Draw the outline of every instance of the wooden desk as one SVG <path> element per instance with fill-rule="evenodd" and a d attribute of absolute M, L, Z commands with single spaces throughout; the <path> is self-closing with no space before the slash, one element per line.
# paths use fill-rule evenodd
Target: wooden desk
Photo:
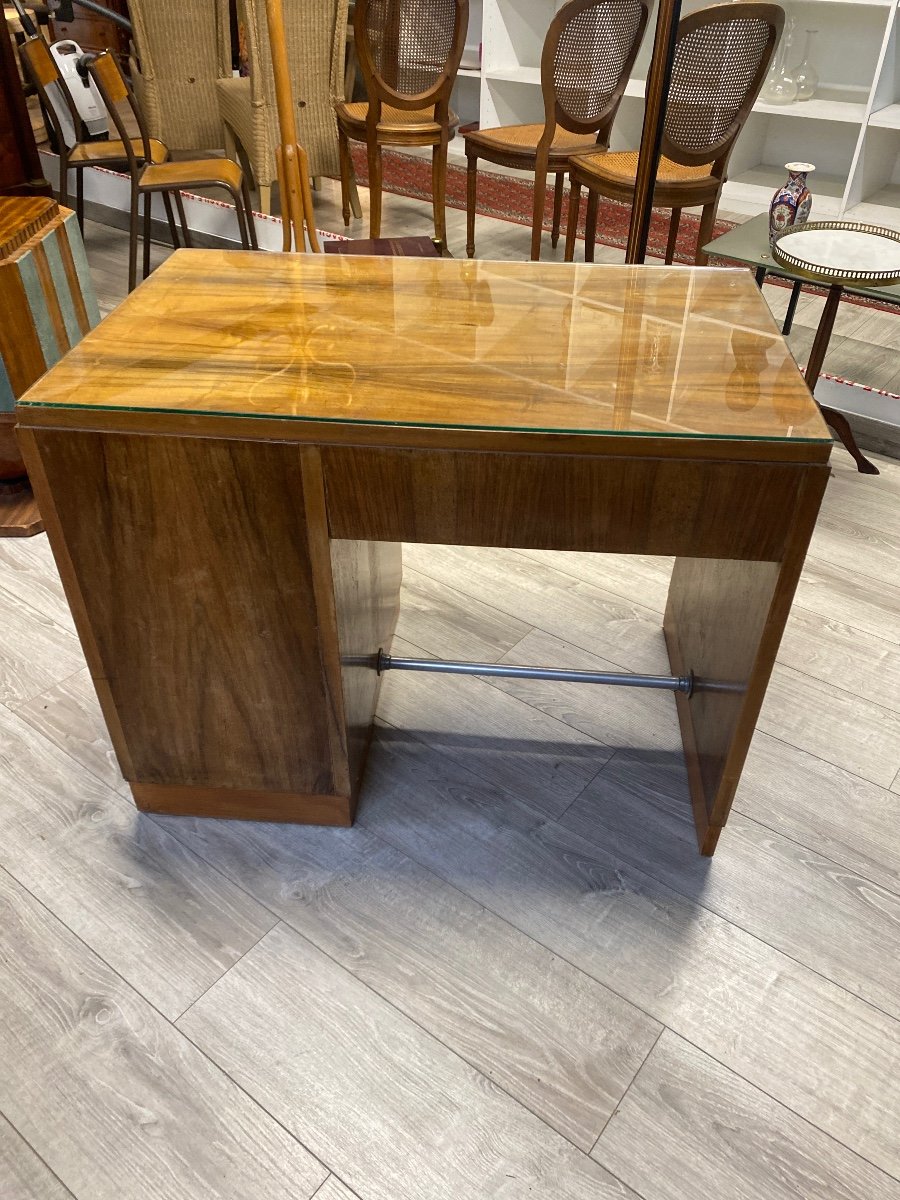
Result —
<path fill-rule="evenodd" d="M 701 851 L 711 854 L 732 802 L 827 479 L 830 437 L 755 285 L 747 271 L 279 255 L 184 250 L 177 253 L 27 394 L 19 410 L 19 435 L 121 767 L 139 807 L 152 811 L 348 825 L 353 816 L 378 694 L 377 650 L 388 649 L 397 613 L 401 541 L 677 555 L 664 625 L 673 672 L 696 674 L 695 692 L 677 697 Z"/>

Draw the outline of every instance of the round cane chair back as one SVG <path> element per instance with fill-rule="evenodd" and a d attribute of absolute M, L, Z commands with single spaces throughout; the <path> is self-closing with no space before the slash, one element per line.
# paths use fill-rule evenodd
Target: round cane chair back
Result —
<path fill-rule="evenodd" d="M 461 58 L 468 22 L 468 0 L 357 0 L 354 16 L 354 32 L 357 51 L 370 102 L 379 101 L 395 108 L 424 109 L 442 102 L 447 105 Z"/>
<path fill-rule="evenodd" d="M 643 37 L 648 18 L 648 0 L 569 0 L 553 18 L 545 40 L 542 57 L 542 81 L 545 103 L 545 119 L 548 124 L 552 121 L 570 131 L 580 133 L 600 131 L 599 141 L 606 141 Z"/>
<path fill-rule="evenodd" d="M 686 166 L 715 163 L 721 171 L 761 88 L 784 23 L 784 12 L 777 4 L 739 2 L 716 5 L 685 17 L 679 24 L 661 151 L 663 157 Z"/>

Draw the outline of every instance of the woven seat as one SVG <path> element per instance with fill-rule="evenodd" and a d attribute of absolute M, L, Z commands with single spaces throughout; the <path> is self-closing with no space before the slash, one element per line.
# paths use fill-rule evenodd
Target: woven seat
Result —
<path fill-rule="evenodd" d="M 414 128 L 419 131 L 433 135 L 440 133 L 440 125 L 434 118 L 433 110 L 401 110 L 385 103 L 382 107 L 378 125 L 379 131 L 390 132 L 396 130 L 404 132 Z M 366 101 L 351 103 L 338 103 L 335 108 L 339 121 L 348 126 L 355 125 L 359 132 L 358 140 L 365 140 L 365 128 L 369 105 Z M 458 118 L 451 112 L 449 116 L 450 129 L 455 132 L 458 125 Z"/>
<path fill-rule="evenodd" d="M 551 242 L 556 248 L 560 231 L 564 175 L 571 155 L 607 147 L 612 125 L 645 30 L 648 16 L 648 0 L 567 0 L 549 24 L 542 51 L 541 78 L 544 112 L 544 124 L 508 126 L 468 132 L 465 136 L 467 163 L 467 254 L 474 256 L 475 213 L 477 198 L 477 165 L 479 158 L 507 167 L 535 171 L 531 250 L 532 260 L 540 257 L 548 172 L 555 175 L 554 203 Z"/>
<path fill-rule="evenodd" d="M 101 54 L 86 57 L 87 71 L 99 94 L 122 141 L 131 183 L 128 291 L 136 285 L 139 201 L 143 195 L 143 277 L 148 276 L 150 268 L 151 199 L 152 192 L 161 192 L 174 247 L 178 248 L 179 240 L 172 208 L 173 196 L 179 213 L 185 246 L 190 246 L 190 235 L 184 212 L 180 189 L 207 187 L 221 187 L 229 193 L 234 203 L 243 247 L 256 249 L 257 245 L 246 183 L 239 165 L 230 159 L 217 157 L 169 162 L 167 148 L 158 142 L 166 153 L 161 162 L 154 161 L 154 149 L 140 107 L 125 80 L 114 56 L 107 50 Z M 140 138 L 128 139 L 123 109 L 129 110 L 140 131 Z"/>
<path fill-rule="evenodd" d="M 370 195 L 370 239 L 380 237 L 382 198 L 382 147 L 386 145 L 431 146 L 434 225 L 437 241 L 446 249 L 445 200 L 448 144 L 458 120 L 449 110 L 449 101 L 461 58 L 468 22 L 468 0 L 356 0 L 354 15 L 354 42 L 368 98 L 363 103 L 335 102 L 341 161 L 342 209 L 345 226 L 350 223 L 350 190 L 353 179 L 349 140 L 366 141 Z"/>
<path fill-rule="evenodd" d="M 681 212 L 684 207 L 702 206 L 695 261 L 699 266 L 707 262 L 701 248 L 710 240 L 730 154 L 761 87 L 784 22 L 784 11 L 775 4 L 738 1 L 695 11 L 679 22 L 659 161 L 653 193 L 653 206 L 672 210 L 665 260 L 669 264 L 674 258 Z M 633 204 L 638 155 L 634 150 L 603 155 L 577 155 L 570 160 L 570 201 L 565 260 L 573 260 L 581 187 L 588 188 L 588 207 L 585 234 L 585 260 L 593 262 L 598 196 Z"/>

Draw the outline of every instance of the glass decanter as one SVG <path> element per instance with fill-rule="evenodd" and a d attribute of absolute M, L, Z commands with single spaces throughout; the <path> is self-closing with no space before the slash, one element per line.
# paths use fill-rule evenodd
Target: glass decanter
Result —
<path fill-rule="evenodd" d="M 797 99 L 803 101 L 811 99 L 816 93 L 819 83 L 819 75 L 812 63 L 813 54 L 818 30 L 806 30 L 806 38 L 804 52 L 801 63 L 793 69 L 791 73 L 797 88 Z"/>
<path fill-rule="evenodd" d="M 798 99 L 798 89 L 792 72 L 787 65 L 791 61 L 794 35 L 794 18 L 790 17 L 786 25 L 779 48 L 767 77 L 760 92 L 760 99 L 766 103 L 774 105 L 789 105 Z"/>

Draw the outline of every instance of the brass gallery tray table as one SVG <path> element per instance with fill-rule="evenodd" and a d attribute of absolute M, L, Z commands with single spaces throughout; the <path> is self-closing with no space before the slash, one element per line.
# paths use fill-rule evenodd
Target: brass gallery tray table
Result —
<path fill-rule="evenodd" d="M 122 771 L 140 809 L 199 815 L 349 825 L 359 790 L 379 687 L 397 613 L 402 541 L 676 556 L 664 624 L 673 677 L 655 682 L 676 692 L 700 850 L 711 855 L 730 808 L 826 484 L 831 438 L 759 292 L 746 270 L 587 266 L 179 250 L 27 394 L 19 409 L 19 436 Z"/>

